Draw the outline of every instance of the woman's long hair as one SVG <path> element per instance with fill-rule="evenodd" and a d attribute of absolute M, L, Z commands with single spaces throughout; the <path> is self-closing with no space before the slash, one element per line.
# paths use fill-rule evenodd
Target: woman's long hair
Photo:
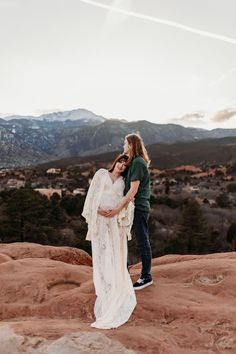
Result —
<path fill-rule="evenodd" d="M 126 135 L 125 139 L 127 140 L 130 147 L 130 155 L 128 163 L 129 165 L 133 159 L 138 156 L 140 156 L 146 161 L 148 168 L 152 160 L 150 160 L 146 149 L 142 139 L 140 135 L 138 134 L 132 133 L 127 135 Z"/>
<path fill-rule="evenodd" d="M 126 162 L 127 164 L 128 160 L 128 156 L 124 154 L 121 154 L 117 156 L 113 162 L 111 168 L 107 171 L 112 172 L 113 172 L 114 169 L 117 162 Z M 125 171 L 121 173 L 122 176 L 126 174 L 125 173 L 126 169 Z"/>

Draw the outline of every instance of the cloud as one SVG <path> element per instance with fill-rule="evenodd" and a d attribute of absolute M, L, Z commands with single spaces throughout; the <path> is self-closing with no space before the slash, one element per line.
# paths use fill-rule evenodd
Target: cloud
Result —
<path fill-rule="evenodd" d="M 154 22 L 172 27 L 192 33 L 206 37 L 218 40 L 235 45 L 236 45 L 236 39 L 211 32 L 206 31 L 202 30 L 192 27 L 184 25 L 180 23 L 160 18 L 147 15 L 132 11 L 125 9 L 120 8 L 113 5 L 107 5 L 96 1 L 90 0 L 79 0 L 82 2 L 90 5 L 108 10 L 111 10 L 121 14 L 129 15 L 129 16 Z"/>
<path fill-rule="evenodd" d="M 178 118 L 172 119 L 171 123 L 180 124 L 186 126 L 198 127 L 205 128 L 209 128 L 222 127 L 229 128 L 229 120 L 234 117 L 236 118 L 236 108 L 232 108 L 228 109 L 224 109 L 217 111 L 212 112 L 202 111 L 198 111 L 184 115 L 184 116 Z M 233 127 L 232 123 L 230 127 Z"/>
<path fill-rule="evenodd" d="M 172 119 L 172 122 L 176 124 L 182 124 L 188 126 L 202 126 L 206 123 L 204 119 L 205 114 L 202 112 L 192 112 L 194 113 L 187 114 L 179 118 Z"/>
<path fill-rule="evenodd" d="M 236 109 L 231 109 L 233 110 L 223 110 L 218 112 L 213 116 L 211 118 L 212 121 L 216 123 L 221 123 L 227 121 L 233 117 L 236 116 Z"/>

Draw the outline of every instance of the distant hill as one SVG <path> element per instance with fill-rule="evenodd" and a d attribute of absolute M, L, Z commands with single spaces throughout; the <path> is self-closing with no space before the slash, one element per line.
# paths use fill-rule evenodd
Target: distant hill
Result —
<path fill-rule="evenodd" d="M 210 139 L 204 139 L 192 142 L 178 142 L 170 144 L 158 143 L 147 146 L 148 153 L 152 161 L 152 166 L 163 169 L 168 168 L 172 168 L 184 164 L 198 165 L 211 164 L 223 164 L 236 163 L 236 137 L 226 137 L 228 138 Z M 47 168 L 52 167 L 63 168 L 86 162 L 94 161 L 97 165 L 101 164 L 105 165 L 111 162 L 122 150 L 116 150 L 118 151 L 82 157 L 75 157 L 53 161 L 36 166 L 39 168 Z"/>
<path fill-rule="evenodd" d="M 158 166 L 160 168 L 169 168 L 178 166 L 182 164 L 184 165 L 189 164 L 193 165 L 216 164 L 223 164 L 236 163 L 236 137 L 224 137 L 226 138 L 210 139 L 203 139 L 198 141 L 186 142 L 182 142 L 174 143 L 169 145 L 163 144 L 155 144 L 148 146 L 148 150 L 154 166 Z"/>
<path fill-rule="evenodd" d="M 31 165 L 74 156 L 87 156 L 115 151 L 122 150 L 123 143 L 125 135 L 131 132 L 140 132 L 146 145 L 158 143 L 166 143 L 171 144 L 178 141 L 189 141 L 193 142 L 202 139 L 213 138 L 236 137 L 236 129 L 218 129 L 208 130 L 193 128 L 187 128 L 177 124 L 157 124 L 145 121 L 128 122 L 124 120 L 112 119 L 106 119 L 93 113 L 83 109 L 45 114 L 38 117 L 26 116 L 12 116 L 0 120 L 0 168 L 11 168 Z"/>

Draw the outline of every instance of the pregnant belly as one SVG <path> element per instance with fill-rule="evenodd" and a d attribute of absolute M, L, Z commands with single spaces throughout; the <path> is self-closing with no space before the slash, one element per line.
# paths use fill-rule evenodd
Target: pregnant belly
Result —
<path fill-rule="evenodd" d="M 100 204 L 99 206 L 103 209 L 108 210 L 113 209 L 118 206 L 119 202 L 119 200 L 110 195 L 103 195 L 101 199 Z"/>

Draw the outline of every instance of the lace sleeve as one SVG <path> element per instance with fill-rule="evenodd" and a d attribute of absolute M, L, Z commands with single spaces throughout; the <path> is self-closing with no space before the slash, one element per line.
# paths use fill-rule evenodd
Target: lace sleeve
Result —
<path fill-rule="evenodd" d="M 119 214 L 118 215 L 118 223 L 119 225 L 123 230 L 128 240 L 131 240 L 131 230 L 133 222 L 134 214 L 134 204 L 135 203 L 131 202 L 126 206 L 128 207 L 123 208 Z"/>
<path fill-rule="evenodd" d="M 81 215 L 85 218 L 88 225 L 88 232 L 86 238 L 86 240 L 91 240 L 91 237 L 94 232 L 96 232 L 97 211 L 102 193 L 103 192 L 106 169 L 99 169 L 95 174 L 93 178 L 89 187 L 84 205 L 83 210 Z"/>

